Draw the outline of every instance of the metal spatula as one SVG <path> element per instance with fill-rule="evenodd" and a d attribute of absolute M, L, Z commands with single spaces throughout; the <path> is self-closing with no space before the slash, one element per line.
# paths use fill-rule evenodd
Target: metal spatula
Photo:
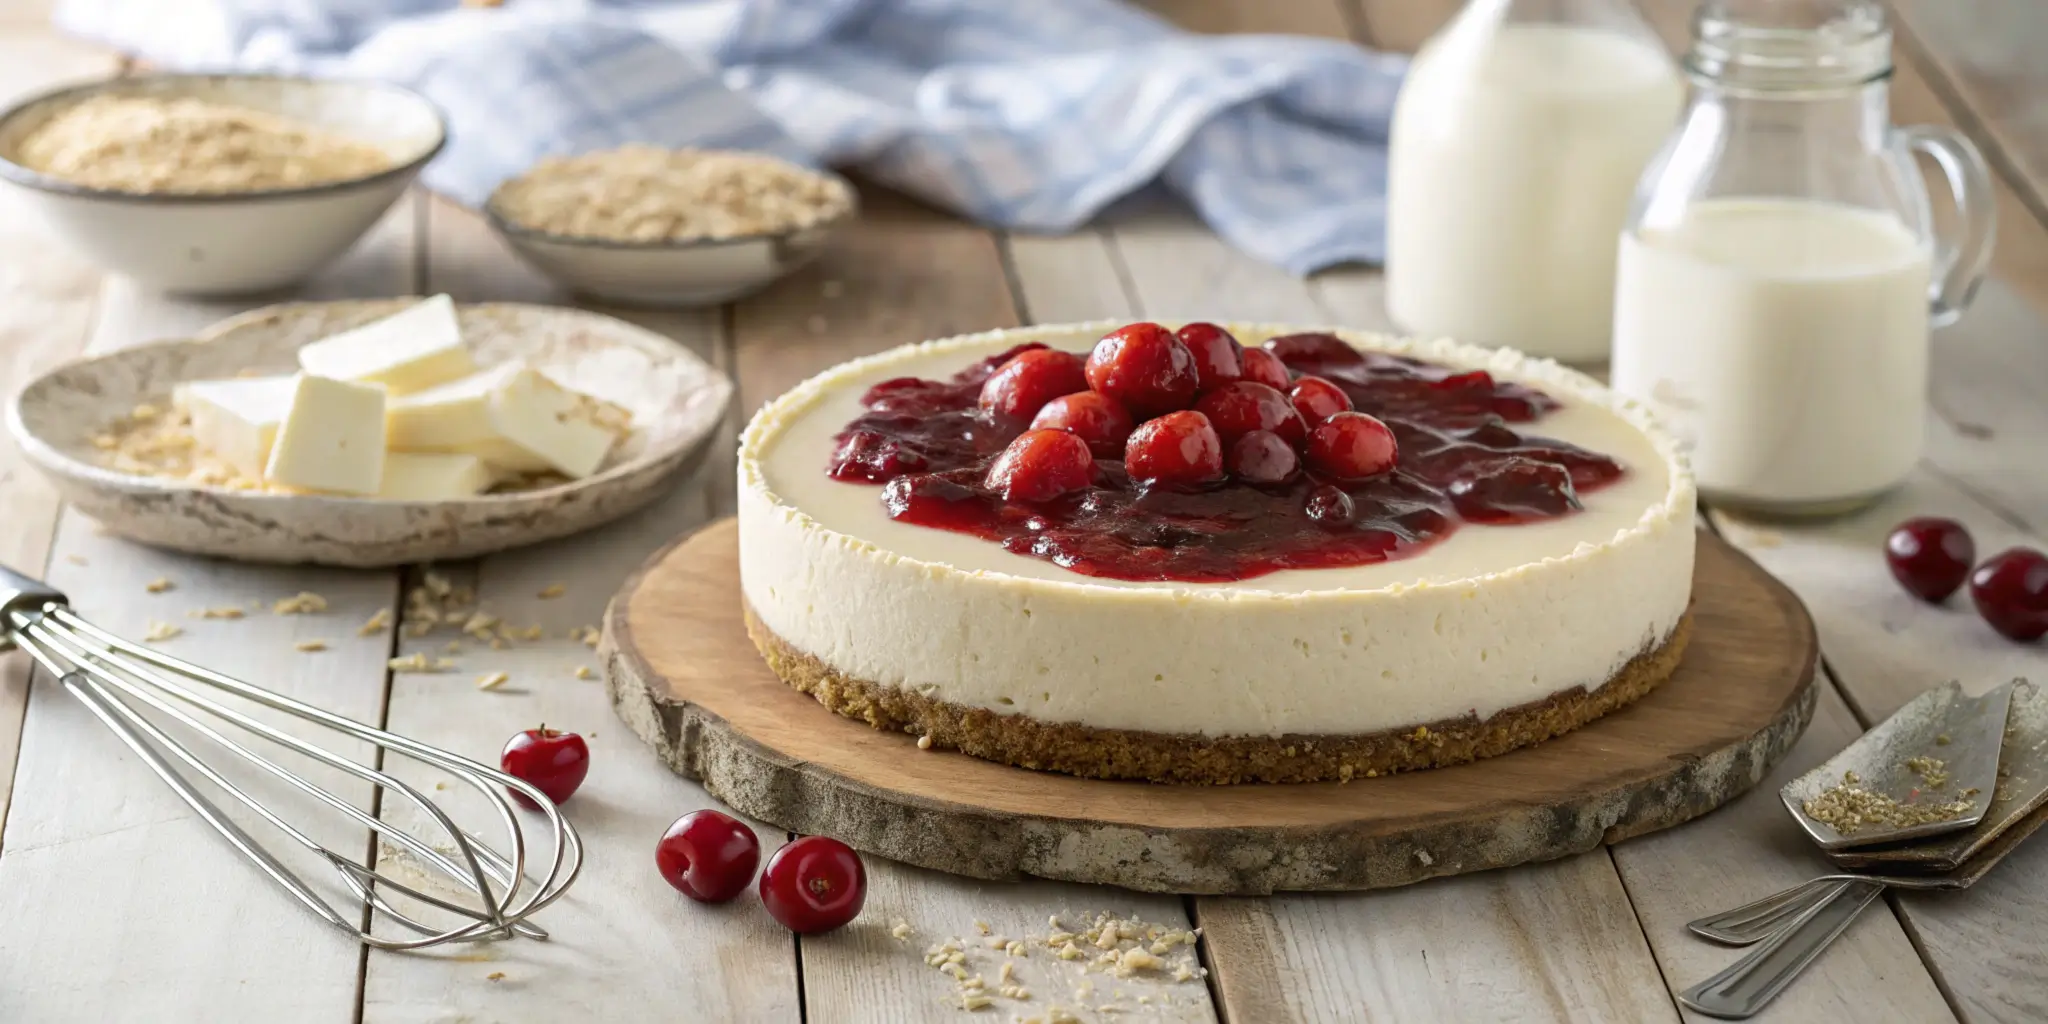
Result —
<path fill-rule="evenodd" d="M 1951 682 L 1921 695 L 1824 764 L 1787 784 L 1780 792 L 1787 807 L 1814 843 L 1829 851 L 1906 841 L 1973 828 L 1983 820 L 1994 788 L 2013 686 L 2009 683 L 1974 698 L 1963 694 L 1959 683 Z M 1963 812 L 1908 822 L 1864 820 L 1855 828 L 1818 818 L 1808 810 L 1838 788 L 1858 790 L 1892 800 L 1911 810 L 1971 801 Z"/>

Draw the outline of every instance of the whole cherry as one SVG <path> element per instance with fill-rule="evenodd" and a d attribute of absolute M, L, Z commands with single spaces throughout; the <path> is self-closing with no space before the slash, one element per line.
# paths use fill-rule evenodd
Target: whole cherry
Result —
<path fill-rule="evenodd" d="M 1969 577 L 1975 558 L 1975 544 L 1963 525 L 1952 519 L 1936 517 L 1917 517 L 1901 523 L 1890 532 L 1885 543 L 1886 561 L 1893 576 L 1909 592 L 1925 601 L 1939 603 L 1960 588 Z"/>
<path fill-rule="evenodd" d="M 796 934 L 812 934 L 838 928 L 855 919 L 864 905 L 866 886 L 864 867 L 857 853 L 840 841 L 822 836 L 803 836 L 789 843 L 774 853 L 760 877 L 759 894 L 770 915 Z"/>
<path fill-rule="evenodd" d="M 1245 349 L 1241 355 L 1242 379 L 1262 383 L 1284 393 L 1290 388 L 1292 377 L 1287 365 L 1272 353 L 1264 349 Z"/>
<path fill-rule="evenodd" d="M 1348 395 L 1333 383 L 1321 377 L 1303 376 L 1294 382 L 1288 393 L 1288 397 L 1307 427 L 1313 427 L 1338 412 L 1351 411 L 1354 405 Z"/>
<path fill-rule="evenodd" d="M 1341 479 L 1360 479 L 1377 475 L 1393 468 L 1398 456 L 1396 439 L 1386 424 L 1374 417 L 1353 410 L 1333 414 L 1309 431 L 1305 455 L 1308 466 L 1315 471 Z"/>
<path fill-rule="evenodd" d="M 2030 642 L 2048 634 L 2048 557 L 2034 549 L 2014 547 L 1993 556 L 1980 565 L 1970 577 L 1971 596 L 1980 616 L 1998 632 L 2015 641 Z"/>
<path fill-rule="evenodd" d="M 1224 385 L 1206 393 L 1197 401 L 1195 409 L 1207 417 L 1223 441 L 1228 444 L 1253 431 L 1267 431 L 1278 435 L 1291 445 L 1300 445 L 1306 434 L 1306 425 L 1287 396 L 1265 384 L 1241 380 Z"/>
<path fill-rule="evenodd" d="M 1149 420 L 1136 428 L 1126 444 L 1125 467 L 1133 479 L 1172 483 L 1203 483 L 1223 476 L 1223 447 L 1220 437 L 1206 416 L 1197 411 L 1179 411 Z"/>
<path fill-rule="evenodd" d="M 721 903 L 733 899 L 749 887 L 760 861 L 760 845 L 754 832 L 744 823 L 717 810 L 703 809 L 687 813 L 675 821 L 658 841 L 655 852 L 657 867 L 663 878 L 685 895 L 700 902 Z"/>
<path fill-rule="evenodd" d="M 1121 327 L 1104 336 L 1095 346 L 1085 363 L 1085 376 L 1090 388 L 1119 401 L 1139 419 L 1188 408 L 1196 395 L 1198 375 L 1194 358 L 1185 345 L 1171 332 L 1156 323 L 1142 322 Z"/>
<path fill-rule="evenodd" d="M 1050 401 L 1059 397 L 1089 390 L 1082 358 L 1073 353 L 1049 349 L 1034 349 L 1018 354 L 999 367 L 983 384 L 978 401 L 981 408 L 1020 420 L 1028 420 Z"/>
<path fill-rule="evenodd" d="M 1030 424 L 1033 429 L 1064 430 L 1081 438 L 1097 458 L 1120 459 L 1135 422 L 1130 412 L 1114 399 L 1094 391 L 1084 391 L 1053 399 L 1040 409 Z"/>
<path fill-rule="evenodd" d="M 1242 378 L 1241 345 L 1230 332 L 1212 323 L 1195 322 L 1184 325 L 1175 335 L 1188 349 L 1195 362 L 1198 379 L 1198 394 Z"/>
<path fill-rule="evenodd" d="M 1230 473 L 1243 480 L 1253 483 L 1279 483 L 1291 478 L 1299 468 L 1299 457 L 1294 447 L 1274 432 L 1262 430 L 1254 430 L 1243 435 L 1231 443 L 1226 459 L 1226 465 Z"/>
<path fill-rule="evenodd" d="M 1094 462 L 1087 442 L 1075 434 L 1063 430 L 1031 429 L 1016 437 L 989 467 L 985 479 L 986 486 L 1002 495 L 1006 501 L 1044 502 L 1087 487 L 1094 479 Z"/>
<path fill-rule="evenodd" d="M 535 729 L 524 730 L 510 738 L 502 749 L 500 764 L 504 772 L 533 786 L 558 805 L 569 799 L 585 779 L 589 766 L 589 751 L 583 737 L 573 732 L 549 729 L 544 725 Z M 522 805 L 532 808 L 537 806 L 527 795 L 515 789 L 507 790 Z"/>

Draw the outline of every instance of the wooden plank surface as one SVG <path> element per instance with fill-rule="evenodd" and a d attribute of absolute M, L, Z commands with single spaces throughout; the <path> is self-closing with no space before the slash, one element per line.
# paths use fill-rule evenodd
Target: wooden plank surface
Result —
<path fill-rule="evenodd" d="M 11 189 L 0 189 L 0 396 L 10 398 L 33 378 L 78 354 L 85 345 L 97 303 L 101 274 L 85 258 L 65 250 L 47 227 L 38 222 L 28 203 Z M 0 445 L 0 504 L 8 527 L 0 530 L 0 563 L 35 575 L 45 571 L 60 504 L 55 492 L 12 444 Z M 117 63 L 111 55 L 58 40 L 36 26 L 0 28 L 0 104 L 68 80 L 113 73 Z M 29 686 L 28 665 L 20 658 L 0 659 L 0 842 L 4 842 L 4 824 Z M 2 5 L 0 12 L 31 13 Z"/>
<path fill-rule="evenodd" d="M 2038 217 L 2048 218 L 2048 101 L 2048 68 L 2040 59 L 2044 47 L 2048 47 L 2048 5 L 2007 0 L 1894 0 L 1892 7 L 1899 32 L 1929 80 L 1954 109 L 1965 112 L 1970 129 L 2017 192 L 2025 197 Z"/>
<path fill-rule="evenodd" d="M 0 1020 L 281 1019 L 342 1022 L 353 1019 L 361 949 L 341 932 L 315 924 L 248 865 L 48 677 L 34 683 L 17 766 L 19 786 L 0 863 L 0 958 L 11 978 L 0 986 Z M 140 639 L 154 620 L 184 629 L 164 649 L 359 719 L 377 721 L 383 700 L 386 640 L 355 635 L 355 626 L 395 599 L 394 574 L 240 565 L 145 549 L 103 534 L 79 513 L 66 511 L 60 521 L 49 580 L 72 596 L 79 612 L 120 634 Z M 193 329 L 251 303 L 196 303 L 162 298 L 115 279 L 107 284 L 90 351 L 105 351 Z M 357 250 L 308 288 L 317 293 L 375 295 L 403 289 L 409 279 L 413 238 L 409 205 L 403 202 Z M 215 751 L 224 771 L 315 838 L 340 850 L 365 850 L 367 832 Z M 367 762 L 369 751 L 295 720 L 261 715 L 346 756 Z M 318 615 L 273 615 L 270 603 L 304 591 L 321 594 L 329 607 Z M 368 787 L 316 769 L 308 777 L 367 808 Z M 328 872 L 296 852 L 282 858 L 321 885 Z M 202 608 L 234 608 L 241 619 L 193 619 Z M 318 653 L 298 651 L 295 644 L 317 638 L 329 646 Z M 174 588 L 151 593 L 148 583 L 170 580 Z"/>

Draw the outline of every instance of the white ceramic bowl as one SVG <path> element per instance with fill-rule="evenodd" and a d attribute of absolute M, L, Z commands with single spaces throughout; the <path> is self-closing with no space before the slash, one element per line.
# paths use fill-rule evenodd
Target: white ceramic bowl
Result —
<path fill-rule="evenodd" d="M 445 123 L 435 105 L 410 90 L 383 83 L 262 75 L 149 74 L 74 86 L 24 100 L 0 114 L 0 179 L 18 189 L 60 236 L 102 265 L 162 290 L 191 294 L 243 294 L 281 287 L 301 280 L 346 250 L 383 215 L 446 141 Z M 25 137 L 56 113 L 91 96 L 101 95 L 189 97 L 257 109 L 315 125 L 382 147 L 395 165 L 374 175 L 305 187 L 214 194 L 136 193 L 86 187 L 31 170 L 15 161 Z"/>
<path fill-rule="evenodd" d="M 698 241 L 624 242 L 554 234 L 515 224 L 487 203 L 484 211 L 491 224 L 521 256 L 552 279 L 579 294 L 608 301 L 640 306 L 689 307 L 721 303 L 753 293 L 815 259 L 834 232 L 857 216 L 857 199 L 837 218 L 808 228 L 784 233 Z"/>
<path fill-rule="evenodd" d="M 168 409 L 171 389 L 182 381 L 292 371 L 299 348 L 326 336 L 394 313 L 415 298 L 282 304 L 230 318 L 193 339 L 157 343 L 70 364 L 33 381 L 8 408 L 7 427 L 30 460 L 52 480 L 64 498 L 114 532 L 154 546 L 248 561 L 373 566 L 462 558 L 575 533 L 626 514 L 659 496 L 667 479 L 690 463 L 716 431 L 733 388 L 726 377 L 668 339 L 628 323 L 584 310 L 519 304 L 462 305 L 457 308 L 465 339 L 485 365 L 520 355 L 563 383 L 626 407 L 633 415 L 632 431 L 594 476 L 558 486 L 441 502 L 408 502 L 334 496 L 242 491 L 118 472 L 103 465 L 90 439 L 144 401 Z"/>

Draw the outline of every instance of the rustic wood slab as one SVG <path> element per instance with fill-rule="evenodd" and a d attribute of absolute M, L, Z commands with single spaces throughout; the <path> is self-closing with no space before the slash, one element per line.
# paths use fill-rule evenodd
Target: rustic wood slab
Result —
<path fill-rule="evenodd" d="M 742 811 L 800 832 L 833 834 L 864 850 L 927 867 L 984 878 L 1027 876 L 1116 884 L 1140 890 L 1248 894 L 1290 890 L 1369 889 L 1558 857 L 1689 821 L 1753 786 L 1798 738 L 1812 710 L 1816 645 L 1810 621 L 1796 598 L 1733 548 L 1702 534 L 1695 592 L 1695 636 L 1685 661 L 1671 679 L 1630 708 L 1541 746 L 1464 766 L 1352 783 L 1291 786 L 1184 787 L 1092 780 L 1007 767 L 949 752 L 920 752 L 908 735 L 878 731 L 831 713 L 770 674 L 745 636 L 737 597 L 736 524 L 729 519 L 700 530 L 659 554 L 627 583 L 607 613 L 602 653 L 616 710 L 667 763 Z"/>

